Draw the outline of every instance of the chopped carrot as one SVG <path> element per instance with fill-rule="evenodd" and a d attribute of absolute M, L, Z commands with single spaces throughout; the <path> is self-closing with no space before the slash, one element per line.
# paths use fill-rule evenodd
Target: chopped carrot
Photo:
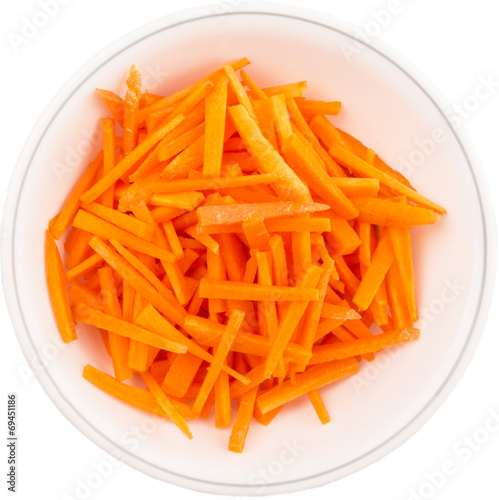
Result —
<path fill-rule="evenodd" d="M 98 91 L 108 110 L 102 120 L 102 150 L 90 162 L 56 215 L 49 220 L 45 252 L 48 289 L 56 323 L 65 342 L 76 340 L 76 323 L 94 326 L 103 342 L 97 345 L 112 363 L 114 377 L 87 364 L 82 376 L 95 386 L 126 403 L 172 421 L 189 438 L 193 438 L 186 419 L 206 418 L 215 407 L 215 427 L 228 432 L 228 450 L 242 453 L 253 417 L 262 425 L 268 425 L 289 402 L 306 395 L 322 424 L 330 422 L 328 395 L 317 390 L 354 374 L 385 348 L 419 339 L 414 283 L 417 278 L 410 227 L 436 223 L 446 210 L 417 192 L 402 174 L 386 164 L 373 149 L 332 124 L 327 116 L 342 113 L 341 101 L 305 98 L 306 81 L 263 88 L 243 70 L 249 59 L 243 58 L 219 68 L 166 96 L 141 91 L 141 75 L 134 65 L 129 71 L 124 98 L 104 89 Z M 126 383 L 135 372 L 143 378 L 147 391 Z M 61 255 L 54 241 L 67 234 Z"/>

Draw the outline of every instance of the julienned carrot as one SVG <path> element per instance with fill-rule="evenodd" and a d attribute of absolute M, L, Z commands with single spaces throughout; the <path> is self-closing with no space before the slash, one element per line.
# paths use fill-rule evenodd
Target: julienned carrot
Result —
<path fill-rule="evenodd" d="M 120 255 L 113 249 L 97 237 L 94 237 L 91 242 L 92 247 L 117 273 L 135 289 L 137 293 L 146 298 L 168 318 L 178 324 L 182 324 L 186 313 L 184 309 L 177 303 L 172 294 L 164 296 L 157 291 L 140 272 L 139 272 Z"/>
<path fill-rule="evenodd" d="M 211 91 L 206 97 L 205 104 L 205 123 L 206 121 L 205 144 L 210 146 L 204 148 L 203 174 L 207 177 L 216 177 L 220 175 L 222 161 L 227 101 L 227 80 L 225 75 L 219 77 Z"/>
<path fill-rule="evenodd" d="M 168 398 L 152 375 L 148 372 L 141 372 L 141 376 L 149 391 L 153 396 L 160 407 L 170 419 L 189 439 L 193 438 L 192 434 L 184 419 L 175 408 L 169 398 Z"/>
<path fill-rule="evenodd" d="M 89 203 L 93 201 L 130 170 L 142 156 L 146 153 L 170 131 L 176 127 L 184 119 L 184 115 L 179 115 L 171 120 L 171 121 L 150 135 L 126 156 L 106 175 L 89 189 L 81 195 L 81 200 L 85 203 Z"/>
<path fill-rule="evenodd" d="M 46 275 L 50 299 L 52 306 L 58 329 L 64 342 L 69 342 L 77 339 L 74 321 L 69 302 L 63 266 L 58 249 L 54 240 L 48 231 L 46 231 L 45 252 Z"/>
<path fill-rule="evenodd" d="M 305 394 L 337 380 L 357 373 L 358 369 L 357 361 L 353 357 L 342 360 L 325 363 L 309 368 L 303 373 L 296 375 L 294 383 L 289 380 L 269 390 L 257 398 L 257 405 L 264 414 Z"/>
<path fill-rule="evenodd" d="M 263 173 L 274 173 L 279 177 L 279 181 L 272 186 L 281 197 L 299 202 L 306 202 L 310 200 L 310 194 L 307 188 L 303 183 L 264 136 L 260 130 L 258 125 L 245 108 L 241 105 L 229 107 L 229 114 L 237 130 L 246 144 L 249 150 L 255 157 L 259 166 L 259 170 Z"/>
<path fill-rule="evenodd" d="M 267 203 L 239 204 L 219 206 L 206 206 L 200 207 L 197 211 L 198 219 L 201 226 L 209 225 L 230 224 L 240 223 L 259 216 L 266 218 L 286 217 L 289 216 L 326 210 L 330 207 L 324 204 L 312 203 L 278 202 L 280 203 Z"/>
<path fill-rule="evenodd" d="M 412 189 L 403 184 L 389 175 L 366 162 L 349 151 L 334 143 L 329 151 L 332 157 L 347 167 L 351 169 L 358 175 L 377 179 L 385 186 L 398 194 L 406 195 L 409 200 L 428 209 L 432 210 L 438 214 L 445 214 L 446 212 L 444 208 L 429 200 Z"/>
<path fill-rule="evenodd" d="M 360 213 L 358 219 L 361 222 L 366 222 L 383 226 L 400 227 L 409 227 L 428 224 L 434 224 L 439 221 L 440 216 L 433 211 L 422 207 L 399 203 L 386 199 L 376 198 L 352 198 L 352 202 L 356 206 Z"/>
<path fill-rule="evenodd" d="M 110 331 L 131 339 L 137 340 L 170 352 L 183 353 L 187 352 L 187 345 L 171 341 L 163 337 L 125 321 L 106 314 L 79 303 L 72 308 L 73 315 L 76 321 Z"/>
<path fill-rule="evenodd" d="M 288 162 L 303 180 L 308 183 L 309 187 L 325 200 L 332 209 L 340 216 L 348 220 L 357 217 L 359 213 L 355 206 L 352 203 L 344 194 L 318 162 L 314 161 L 314 156 L 312 147 L 300 140 L 296 135 L 292 134 L 284 140 L 282 147 L 283 153 Z"/>
<path fill-rule="evenodd" d="M 150 392 L 120 382 L 111 376 L 97 369 L 90 365 L 86 365 L 83 371 L 83 377 L 88 381 L 97 387 L 115 397 L 133 406 L 165 418 L 170 418 L 158 404 Z M 186 419 L 192 419 L 196 417 L 189 405 L 173 400 L 172 404 L 181 415 Z"/>
<path fill-rule="evenodd" d="M 398 343 L 417 340 L 420 334 L 419 330 L 415 328 L 408 328 L 400 330 L 396 330 L 389 332 L 379 334 L 371 337 L 325 345 L 320 345 L 313 348 L 309 365 L 314 365 L 329 362 L 335 360 L 345 359 L 350 357 L 378 351 Z"/>
<path fill-rule="evenodd" d="M 232 400 L 236 399 L 239 407 L 228 444 L 231 451 L 242 452 L 253 415 L 261 425 L 268 425 L 289 401 L 306 394 L 323 424 L 331 420 L 318 388 L 357 372 L 357 362 L 374 360 L 374 353 L 393 344 L 418 339 L 419 331 L 411 327 L 417 318 L 410 227 L 437 222 L 445 210 L 416 192 L 403 176 L 383 162 L 374 151 L 334 125 L 325 116 L 340 112 L 341 102 L 305 99 L 306 81 L 262 89 L 246 72 L 236 73 L 250 62 L 245 58 L 219 69 L 167 97 L 140 91 L 140 73 L 132 66 L 124 99 L 109 91 L 99 91 L 114 118 L 102 118 L 102 151 L 95 157 L 60 211 L 49 223 L 49 232 L 59 239 L 67 229 L 65 274 L 55 241 L 47 234 L 47 279 L 56 321 L 65 340 L 76 338 L 74 321 L 97 327 L 114 368 L 116 379 L 87 365 L 83 377 L 123 401 L 172 420 L 188 437 L 192 437 L 184 418 L 206 418 L 215 405 L 215 427 L 230 427 Z M 122 383 L 136 372 L 142 375 L 148 391 Z M 375 336 L 369 326 L 379 326 L 384 333 Z"/>
<path fill-rule="evenodd" d="M 90 213 L 80 209 L 77 214 L 73 222 L 74 226 L 95 235 L 105 239 L 115 239 L 127 247 L 156 258 L 162 259 L 168 262 L 172 262 L 176 259 L 172 253 L 161 248 L 129 232 Z"/>
<path fill-rule="evenodd" d="M 381 284 L 393 261 L 394 257 L 390 239 L 390 234 L 388 230 L 385 230 L 373 254 L 370 267 L 368 268 L 359 285 L 352 300 L 360 310 L 365 310 L 369 306 Z"/>
<path fill-rule="evenodd" d="M 229 352 L 231 346 L 244 318 L 244 312 L 236 310 L 231 313 L 223 335 L 215 351 L 214 358 L 209 368 L 200 390 L 194 402 L 193 407 L 194 412 L 200 413 L 222 367 L 223 363 Z"/>

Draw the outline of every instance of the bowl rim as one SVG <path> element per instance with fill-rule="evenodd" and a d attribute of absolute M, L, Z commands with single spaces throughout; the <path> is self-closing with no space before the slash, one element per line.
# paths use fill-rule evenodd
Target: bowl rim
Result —
<path fill-rule="evenodd" d="M 496 231 L 494 213 L 485 176 L 465 130 L 456 130 L 443 111 L 451 107 L 433 84 L 418 70 L 392 48 L 371 36 L 368 43 L 357 36 L 358 28 L 321 12 L 299 7 L 271 2 L 233 2 L 225 12 L 217 12 L 214 4 L 195 7 L 166 15 L 142 26 L 114 41 L 84 64 L 66 83 L 47 106 L 29 134 L 13 172 L 7 193 L 2 224 L 2 280 L 6 304 L 21 348 L 43 389 L 63 415 L 87 437 L 112 456 L 153 477 L 179 486 L 206 493 L 230 495 L 254 495 L 288 493 L 326 484 L 351 474 L 377 461 L 402 444 L 426 423 L 455 387 L 471 360 L 485 325 L 491 303 L 496 271 Z M 114 443 L 83 417 L 73 405 L 67 401 L 47 371 L 35 348 L 26 325 L 15 280 L 14 244 L 18 204 L 25 178 L 38 148 L 52 122 L 78 88 L 94 73 L 116 55 L 142 40 L 164 30 L 198 20 L 232 15 L 270 15 L 302 21 L 335 31 L 376 52 L 393 64 L 416 84 L 433 103 L 448 124 L 465 157 L 478 194 L 484 238 L 484 271 L 481 284 L 479 303 L 466 341 L 461 352 L 447 377 L 433 397 L 407 425 L 378 446 L 358 458 L 331 470 L 314 475 L 289 481 L 266 484 L 263 493 L 261 485 L 241 484 L 227 484 L 198 479 L 168 471 L 138 457 Z"/>

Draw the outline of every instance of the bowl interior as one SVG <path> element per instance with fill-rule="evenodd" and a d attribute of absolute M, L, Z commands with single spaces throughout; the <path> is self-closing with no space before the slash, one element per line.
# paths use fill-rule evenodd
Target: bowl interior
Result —
<path fill-rule="evenodd" d="M 166 21 L 144 37 L 133 37 L 75 87 L 61 108 L 49 110 L 55 115 L 40 139 L 26 170 L 17 206 L 13 244 L 14 280 L 27 330 L 24 340 L 45 360 L 47 380 L 58 388 L 51 393 L 59 406 L 75 408 L 74 422 L 80 429 L 91 423 L 95 440 L 109 451 L 113 449 L 143 471 L 185 485 L 184 477 L 193 479 L 195 488 L 229 494 L 239 485 L 260 493 L 290 490 L 301 480 L 328 473 L 331 480 L 372 461 L 373 454 L 408 426 L 441 390 L 468 342 L 480 296 L 484 270 L 484 234 L 479 197 L 467 157 L 442 112 L 415 80 L 387 57 L 331 27 L 283 15 L 234 13 L 193 19 L 170 27 Z M 343 101 L 341 114 L 333 119 L 335 124 L 360 138 L 392 166 L 401 169 L 420 192 L 447 208 L 448 214 L 436 226 L 413 229 L 417 298 L 423 331 L 420 342 L 381 353 L 372 364 L 362 363 L 359 375 L 321 390 L 333 421 L 322 427 L 308 401 L 299 401 L 286 407 L 267 428 L 255 423 L 251 426 L 243 455 L 227 452 L 228 429 L 214 429 L 213 417 L 191 424 L 195 438 L 189 442 L 173 426 L 115 400 L 81 379 L 82 369 L 87 362 L 103 370 L 111 370 L 96 332 L 81 327 L 78 342 L 64 346 L 59 340 L 46 291 L 43 256 L 44 231 L 48 222 L 58 211 L 92 155 L 100 148 L 99 118 L 107 114 L 94 89 L 103 88 L 123 94 L 125 73 L 135 63 L 143 74 L 145 86 L 152 92 L 168 94 L 190 83 L 226 62 L 244 56 L 251 60 L 250 75 L 263 86 L 308 80 L 308 98 Z"/>

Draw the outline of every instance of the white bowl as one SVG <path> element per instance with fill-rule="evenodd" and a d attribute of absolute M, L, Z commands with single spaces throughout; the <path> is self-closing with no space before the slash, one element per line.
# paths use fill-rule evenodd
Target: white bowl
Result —
<path fill-rule="evenodd" d="M 188 11 L 153 22 L 106 48 L 73 77 L 49 105 L 25 145 L 12 180 L 4 217 L 3 278 L 6 298 L 19 341 L 47 394 L 73 424 L 103 449 L 149 475 L 182 486 L 210 493 L 255 495 L 287 492 L 316 486 L 341 478 L 379 459 L 409 438 L 433 413 L 455 385 L 473 354 L 488 310 L 494 273 L 495 251 L 494 225 L 481 170 L 470 159 L 470 150 L 461 130 L 452 129 L 452 117 L 444 114 L 450 108 L 422 77 L 385 47 L 367 46 L 355 38 L 353 28 L 317 13 L 264 3 L 240 5 L 229 3 L 225 13 L 214 13 L 212 6 Z M 299 401 L 284 410 L 269 427 L 253 424 L 242 456 L 227 452 L 228 430 L 215 429 L 212 422 L 193 422 L 194 440 L 188 442 L 173 426 L 117 401 L 81 378 L 86 362 L 109 371 L 109 361 L 95 349 L 95 334 L 82 328 L 79 341 L 64 346 L 59 339 L 47 294 L 43 256 L 44 231 L 50 218 L 55 215 L 98 145 L 99 137 L 93 134 L 99 118 L 107 112 L 94 91 L 96 87 L 123 92 L 125 72 L 135 62 L 150 90 L 158 93 L 175 91 L 224 63 L 244 56 L 253 61 L 248 71 L 263 86 L 307 79 L 309 86 L 308 97 L 343 101 L 342 111 L 335 123 L 363 140 L 395 168 L 405 165 L 404 172 L 422 193 L 447 208 L 448 213 L 436 226 L 413 229 L 417 295 L 423 332 L 419 342 L 380 354 L 372 364 L 363 364 L 359 374 L 325 389 L 321 392 L 332 414 L 332 422 L 322 427 L 308 401 Z M 134 427 L 140 428 L 140 436 L 134 436 Z"/>

